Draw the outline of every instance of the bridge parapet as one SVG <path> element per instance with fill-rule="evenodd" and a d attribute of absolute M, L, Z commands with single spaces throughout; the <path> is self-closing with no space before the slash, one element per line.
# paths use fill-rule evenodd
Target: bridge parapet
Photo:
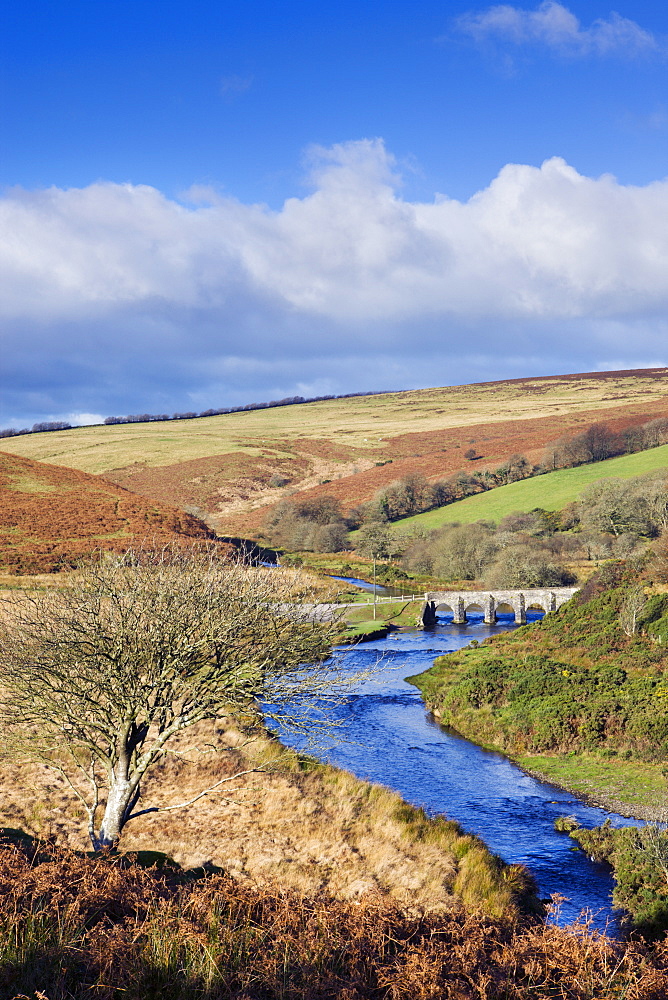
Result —
<path fill-rule="evenodd" d="M 508 606 L 514 611 L 516 623 L 526 624 L 526 610 L 534 608 L 543 610 L 546 614 L 555 611 L 570 599 L 578 588 L 527 588 L 519 590 L 470 591 L 449 591 L 427 592 L 421 616 L 422 623 L 426 626 L 435 624 L 437 609 L 444 606 L 453 611 L 453 624 L 467 624 L 467 612 L 475 607 L 483 612 L 485 624 L 494 624 L 497 620 L 497 611 L 504 606 Z"/>

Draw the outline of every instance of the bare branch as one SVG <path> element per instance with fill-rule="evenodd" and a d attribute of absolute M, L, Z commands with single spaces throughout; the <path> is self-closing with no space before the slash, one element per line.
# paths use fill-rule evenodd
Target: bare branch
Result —
<path fill-rule="evenodd" d="M 201 792 L 187 802 L 169 806 L 151 807 L 142 810 L 136 813 L 132 813 L 126 818 L 126 823 L 135 818 L 149 813 L 164 812 L 188 807 L 212 792 L 221 785 L 228 782 L 252 773 L 261 773 L 266 770 L 261 766 L 240 771 L 233 775 L 225 777 Z M 226 801 L 234 801 L 227 798 Z"/>
<path fill-rule="evenodd" d="M 295 730 L 321 737 L 340 724 L 330 716 L 356 681 L 334 662 L 326 662 L 339 629 L 335 621 L 318 621 L 311 609 L 317 602 L 306 577 L 294 572 L 223 564 L 211 552 L 163 550 L 157 553 L 137 551 L 119 557 L 106 555 L 74 574 L 63 587 L 38 595 L 15 594 L 4 600 L 0 635 L 0 751 L 6 756 L 45 763 L 61 772 L 88 812 L 94 848 L 115 845 L 139 797 L 142 778 L 165 753 L 188 754 L 179 747 L 167 746 L 182 732 L 206 721 L 241 724 L 249 732 L 263 729 L 263 716 Z M 95 817 L 102 801 L 105 805 L 100 828 L 95 832 Z M 199 753 L 213 753 L 210 741 L 194 747 Z"/>

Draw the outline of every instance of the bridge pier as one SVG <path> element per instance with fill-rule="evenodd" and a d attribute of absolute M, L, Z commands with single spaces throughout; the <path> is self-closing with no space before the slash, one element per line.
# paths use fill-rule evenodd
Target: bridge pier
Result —
<path fill-rule="evenodd" d="M 465 609 L 463 597 L 458 597 L 453 603 L 453 624 L 459 624 L 463 625 L 467 623 L 467 619 Z"/>
<path fill-rule="evenodd" d="M 524 594 L 520 593 L 517 604 L 518 605 L 514 608 L 516 624 L 519 625 L 526 625 L 526 607 Z M 553 606 L 550 610 L 556 610 Z"/>
<path fill-rule="evenodd" d="M 433 627 L 436 623 L 436 602 L 427 600 L 422 609 L 420 616 L 420 621 L 424 627 Z"/>

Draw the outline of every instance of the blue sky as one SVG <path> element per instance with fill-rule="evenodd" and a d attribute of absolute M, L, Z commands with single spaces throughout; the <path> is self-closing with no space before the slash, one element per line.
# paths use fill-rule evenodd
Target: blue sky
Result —
<path fill-rule="evenodd" d="M 5 347 L 0 426 L 24 426 L 41 419 L 92 420 L 108 414 L 197 410 L 292 395 L 415 387 L 537 374 L 666 364 L 668 285 L 668 7 L 660 2 L 476 4 L 420 2 L 209 2 L 35 0 L 5 11 L 2 42 L 0 145 L 0 322 Z"/>

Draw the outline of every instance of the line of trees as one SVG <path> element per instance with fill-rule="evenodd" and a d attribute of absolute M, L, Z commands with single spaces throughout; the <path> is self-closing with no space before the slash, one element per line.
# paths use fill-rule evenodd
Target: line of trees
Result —
<path fill-rule="evenodd" d="M 545 463 L 533 465 L 522 455 L 516 453 L 494 470 L 462 471 L 433 484 L 420 473 L 410 473 L 378 491 L 372 500 L 344 514 L 338 499 L 327 494 L 305 500 L 284 500 L 271 510 L 265 522 L 264 531 L 269 544 L 293 551 L 337 552 L 349 547 L 348 532 L 369 524 L 392 522 L 458 501 L 474 494 L 551 471 Z M 619 556 L 635 545 L 638 537 L 653 537 L 668 524 L 668 514 L 663 509 L 666 499 L 661 472 L 630 480 L 607 479 L 591 485 L 580 503 L 569 504 L 560 515 L 544 515 L 555 520 L 553 530 L 577 530 L 615 538 Z M 582 433 L 549 445 L 547 452 L 556 469 L 602 460 L 617 454 L 657 446 L 668 441 L 668 419 L 659 418 L 617 434 L 602 424 L 593 424 Z M 600 552 L 611 547 L 596 541 L 589 541 L 590 550 Z"/>
<path fill-rule="evenodd" d="M 358 551 L 368 554 L 367 535 L 377 547 L 376 558 L 393 558 L 402 555 L 402 570 L 453 580 L 479 580 L 496 587 L 569 585 L 577 581 L 566 565 L 574 560 L 625 559 L 668 528 L 668 484 L 663 470 L 628 479 L 610 478 L 589 485 L 580 499 L 557 511 L 536 510 L 509 514 L 497 525 L 483 521 L 472 524 L 451 524 L 432 532 L 402 537 L 389 531 L 389 519 L 377 516 L 364 519 L 354 545 Z M 339 499 L 326 495 L 305 500 L 284 500 L 270 511 L 264 528 L 269 543 L 290 551 L 336 552 L 350 548 L 349 530 L 361 526 L 359 521 L 342 513 Z M 422 503 L 428 483 L 421 476 L 406 477 L 406 495 Z M 385 542 L 378 548 L 379 537 Z"/>
<path fill-rule="evenodd" d="M 548 519 L 543 516 L 545 512 L 536 511 L 529 514 L 513 514 L 503 520 L 497 528 L 488 522 L 449 525 L 409 544 L 404 553 L 402 563 L 405 569 L 453 581 L 481 581 L 485 586 L 501 588 L 565 586 L 574 584 L 577 577 L 565 566 L 565 560 L 573 557 L 580 544 L 571 540 L 554 539 Z"/>
<path fill-rule="evenodd" d="M 600 461 L 620 455 L 633 453 L 668 443 L 668 418 L 658 418 L 629 428 L 623 432 L 615 432 L 603 423 L 595 423 L 576 435 L 562 437 L 547 445 L 541 463 L 534 465 L 522 454 L 513 454 L 495 470 L 461 471 L 432 484 L 421 474 L 409 474 L 378 491 L 372 500 L 352 510 L 348 518 L 354 528 L 370 520 L 394 521 L 453 503 L 480 492 L 559 469 Z"/>
<path fill-rule="evenodd" d="M 292 396 L 266 402 L 253 403 L 234 407 L 211 408 L 200 412 L 187 411 L 182 413 L 166 414 L 150 414 L 146 413 L 119 417 L 106 417 L 104 423 L 108 425 L 113 424 L 191 419 L 284 406 L 323 401 L 384 394 L 396 390 L 378 390 L 380 391 L 358 392 L 335 395 L 331 394 L 312 397 Z"/>
<path fill-rule="evenodd" d="M 563 436 L 547 446 L 543 458 L 541 469 L 545 471 L 591 463 L 624 454 L 634 453 L 668 443 L 668 418 L 660 417 L 638 425 L 632 426 L 621 432 L 615 432 L 603 423 L 595 423 L 579 434 L 572 437 Z"/>
<path fill-rule="evenodd" d="M 665 469 L 629 479 L 610 478 L 591 484 L 577 501 L 558 511 L 535 510 L 508 514 L 496 527 L 485 521 L 468 524 L 452 524 L 414 539 L 405 547 L 402 562 L 404 569 L 452 580 L 481 580 L 489 587 L 545 586 L 568 585 L 576 581 L 566 564 L 575 560 L 625 559 L 644 549 L 647 541 L 656 538 L 668 529 L 668 486 Z"/>
<path fill-rule="evenodd" d="M 106 425 L 192 419 L 276 407 L 329 400 L 378 395 L 402 390 L 379 390 L 375 391 L 357 392 L 335 395 L 325 395 L 312 397 L 292 396 L 266 402 L 253 403 L 235 407 L 212 408 L 199 412 L 192 411 L 163 414 L 140 413 L 120 417 L 112 416 L 106 417 L 103 422 Z M 59 421 L 35 423 L 32 428 L 10 428 L 0 429 L 0 438 L 9 437 L 46 431 L 72 429 L 71 423 Z"/>
<path fill-rule="evenodd" d="M 329 494 L 302 501 L 284 500 L 271 509 L 265 521 L 264 530 L 270 545 L 294 551 L 336 552 L 348 548 L 348 532 L 354 524 L 343 516 L 339 500 Z"/>
<path fill-rule="evenodd" d="M 14 428 L 9 428 L 0 430 L 0 438 L 11 437 L 19 435 L 52 431 L 71 429 L 72 425 L 68 422 L 62 421 L 50 421 L 48 422 L 39 422 L 34 424 L 31 429 L 25 428 L 18 430 Z"/>
<path fill-rule="evenodd" d="M 539 467 L 531 464 L 524 455 L 514 454 L 495 470 L 461 471 L 434 483 L 429 482 L 423 474 L 411 473 L 391 483 L 377 492 L 372 500 L 354 509 L 349 516 L 355 527 L 370 520 L 381 520 L 394 521 L 452 503 L 474 494 L 529 477 L 538 473 Z"/>

